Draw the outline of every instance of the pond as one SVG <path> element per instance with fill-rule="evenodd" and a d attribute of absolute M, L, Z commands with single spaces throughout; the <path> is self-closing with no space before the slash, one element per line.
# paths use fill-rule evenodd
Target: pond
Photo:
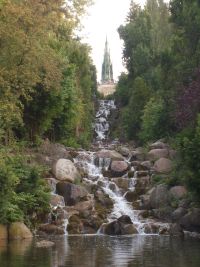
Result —
<path fill-rule="evenodd" d="M 35 243 L 31 241 L 27 241 L 13 242 L 8 244 L 0 242 L 0 267 L 200 267 L 200 241 L 192 239 L 171 238 L 167 236 L 146 236 L 139 235 L 133 236 L 113 237 L 98 235 L 92 235 L 90 236 L 67 236 L 54 239 L 55 246 L 51 248 L 36 248 Z"/>

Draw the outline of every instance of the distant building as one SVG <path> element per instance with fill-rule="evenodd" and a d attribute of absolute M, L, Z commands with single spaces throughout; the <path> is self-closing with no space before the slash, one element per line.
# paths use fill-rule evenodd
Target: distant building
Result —
<path fill-rule="evenodd" d="M 112 94 L 115 92 L 116 86 L 114 82 L 113 75 L 113 66 L 111 60 L 107 37 L 106 39 L 104 53 L 104 55 L 102 67 L 101 83 L 98 88 L 98 91 L 104 95 L 105 96 Z"/>

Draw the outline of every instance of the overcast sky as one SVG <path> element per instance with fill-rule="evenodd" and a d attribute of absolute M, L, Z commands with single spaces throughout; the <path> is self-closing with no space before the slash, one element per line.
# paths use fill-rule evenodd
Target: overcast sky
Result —
<path fill-rule="evenodd" d="M 129 10 L 131 0 L 94 0 L 94 4 L 89 8 L 88 15 L 84 20 L 84 29 L 82 33 L 85 42 L 89 43 L 92 48 L 92 53 L 91 55 L 96 66 L 98 74 L 98 79 L 100 82 L 101 76 L 101 69 L 106 36 L 107 35 L 110 48 L 111 52 L 111 58 L 113 63 L 114 79 L 117 80 L 117 78 L 124 69 L 122 63 L 122 52 L 123 42 L 119 38 L 117 30 L 120 25 L 124 23 Z M 142 5 L 144 4 L 145 0 L 134 0 Z"/>

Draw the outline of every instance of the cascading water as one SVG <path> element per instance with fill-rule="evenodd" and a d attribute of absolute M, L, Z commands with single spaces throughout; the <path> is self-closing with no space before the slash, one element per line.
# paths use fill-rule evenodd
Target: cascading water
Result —
<path fill-rule="evenodd" d="M 96 114 L 95 126 L 95 130 L 97 137 L 97 141 L 99 141 L 106 140 L 108 136 L 109 128 L 108 116 L 109 116 L 112 110 L 117 109 L 113 100 L 100 100 L 99 103 L 99 109 Z"/>
<path fill-rule="evenodd" d="M 143 224 L 139 221 L 138 216 L 138 211 L 134 210 L 131 204 L 125 198 L 121 191 L 116 184 L 107 177 L 103 176 L 103 170 L 108 170 L 111 162 L 111 158 L 99 158 L 98 167 L 95 162 L 94 152 L 88 152 L 84 151 L 79 153 L 79 155 L 74 162 L 81 164 L 87 174 L 87 178 L 84 178 L 84 182 L 86 183 L 99 185 L 102 189 L 113 201 L 114 205 L 112 212 L 108 216 L 108 221 L 110 222 L 117 219 L 123 215 L 128 215 L 136 227 L 139 233 L 143 233 Z M 100 100 L 99 106 L 99 110 L 97 111 L 94 129 L 97 137 L 95 142 L 102 145 L 108 138 L 109 132 L 109 115 L 111 114 L 112 110 L 117 109 L 113 100 Z M 136 178 L 126 178 L 129 179 L 129 191 L 135 191 Z M 125 158 L 125 161 L 129 163 L 128 159 Z"/>

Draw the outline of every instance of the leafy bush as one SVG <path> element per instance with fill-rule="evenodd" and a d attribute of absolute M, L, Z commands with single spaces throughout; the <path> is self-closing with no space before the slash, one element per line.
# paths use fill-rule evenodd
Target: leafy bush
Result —
<path fill-rule="evenodd" d="M 177 146 L 181 154 L 181 159 L 177 167 L 178 175 L 182 177 L 182 179 L 186 184 L 191 191 L 193 192 L 194 196 L 200 199 L 200 113 L 197 120 L 196 127 L 192 129 L 192 128 L 185 129 L 182 133 L 177 136 Z"/>
<path fill-rule="evenodd" d="M 30 164 L 20 156 L 10 154 L 6 154 L 4 150 L 2 153 L 0 151 L 0 223 L 6 224 L 17 221 L 26 221 L 27 224 L 35 224 L 49 209 L 49 196 L 50 198 L 49 189 L 45 182 L 42 178 L 42 171 L 41 167 L 32 165 Z"/>
<path fill-rule="evenodd" d="M 148 102 L 145 107 L 144 109 L 144 113 L 142 116 L 142 124 L 141 128 L 140 137 L 143 141 L 155 140 L 163 137 L 166 136 L 167 132 L 167 113 L 165 109 L 164 102 L 161 98 L 157 97 L 152 97 Z"/>

